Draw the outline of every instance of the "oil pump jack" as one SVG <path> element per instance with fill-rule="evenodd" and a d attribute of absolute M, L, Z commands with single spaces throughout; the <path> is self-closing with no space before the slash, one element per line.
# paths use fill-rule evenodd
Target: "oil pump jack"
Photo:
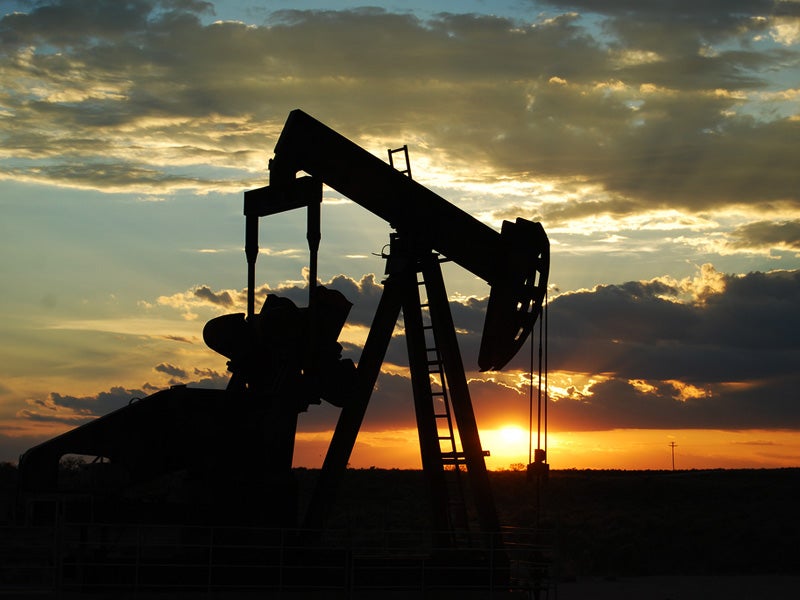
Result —
<path fill-rule="evenodd" d="M 390 151 L 388 164 L 302 111 L 293 110 L 286 121 L 269 166 L 269 185 L 244 193 L 247 312 L 221 316 L 207 322 L 203 334 L 208 346 L 228 358 L 231 377 L 225 391 L 177 387 L 156 393 L 28 450 L 20 459 L 20 489 L 29 492 L 54 490 L 59 458 L 68 452 L 104 457 L 120 469 L 115 489 L 142 490 L 144 483 L 180 470 L 192 488 L 193 503 L 204 499 L 209 504 L 271 526 L 317 529 L 324 525 L 348 463 L 393 332 L 402 311 L 423 470 L 430 495 L 432 529 L 442 533 L 437 544 L 456 544 L 451 534 L 459 525 L 459 509 L 446 478 L 454 472 L 465 474 L 481 531 L 496 534 L 499 525 L 441 268 L 442 261 L 453 261 L 491 286 L 478 360 L 481 371 L 501 370 L 524 344 L 542 310 L 549 270 L 549 241 L 541 225 L 521 218 L 504 222 L 499 233 L 411 179 L 410 169 L 395 169 Z M 342 357 L 338 338 L 352 304 L 340 293 L 316 284 L 323 183 L 387 222 L 391 228 L 382 295 L 357 365 Z M 288 299 L 269 294 L 258 312 L 255 306 L 259 219 L 293 209 L 307 210 L 309 254 L 309 305 L 301 309 Z M 291 470 L 298 415 L 323 400 L 341 408 L 327 454 L 305 515 L 299 515 Z"/>
<path fill-rule="evenodd" d="M 443 260 L 451 260 L 488 282 L 491 288 L 478 360 L 481 371 L 502 369 L 523 345 L 541 311 L 549 270 L 549 243 L 541 224 L 520 219 L 504 222 L 500 234 L 410 178 L 410 168 L 403 172 L 384 162 L 298 109 L 291 113 L 278 140 L 270 167 L 270 185 L 245 193 L 246 247 L 248 266 L 248 321 L 254 318 L 254 289 L 259 217 L 302 207 L 308 210 L 308 238 L 311 255 L 309 281 L 311 292 L 309 309 L 313 315 L 325 301 L 316 292 L 316 255 L 320 239 L 319 214 L 323 183 L 389 223 L 392 229 L 383 293 L 342 410 L 304 524 L 318 527 L 349 459 L 393 331 L 402 310 L 423 469 L 427 477 L 431 498 L 433 528 L 439 531 L 451 530 L 457 517 L 451 509 L 461 504 L 449 496 L 444 469 L 465 467 L 482 531 L 498 531 L 498 523 L 473 410 L 440 265 Z M 426 301 L 421 300 L 420 289 L 425 288 Z M 455 442 L 454 424 L 461 444 Z"/>

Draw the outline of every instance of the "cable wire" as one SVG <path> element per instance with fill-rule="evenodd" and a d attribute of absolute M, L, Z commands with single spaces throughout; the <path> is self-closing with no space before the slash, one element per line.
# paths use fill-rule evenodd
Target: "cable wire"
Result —
<path fill-rule="evenodd" d="M 534 357 L 534 338 L 535 328 L 532 328 L 530 339 L 530 352 L 529 375 L 529 433 L 528 456 L 528 464 L 532 464 L 533 456 L 532 442 L 533 434 L 533 379 Z"/>
<path fill-rule="evenodd" d="M 549 393 L 548 376 L 549 372 L 548 365 L 549 337 L 548 331 L 549 329 L 549 304 L 547 292 L 545 290 L 543 309 L 544 331 L 544 379 L 545 383 L 544 404 L 544 430 L 545 434 L 544 441 L 545 456 L 547 454 L 548 442 L 548 415 Z"/>

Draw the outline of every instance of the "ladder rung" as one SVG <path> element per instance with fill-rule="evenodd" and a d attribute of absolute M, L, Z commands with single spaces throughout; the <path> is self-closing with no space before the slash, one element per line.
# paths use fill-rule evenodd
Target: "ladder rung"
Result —
<path fill-rule="evenodd" d="M 462 464 L 466 462 L 466 455 L 462 452 L 448 452 L 446 453 L 442 453 L 442 460 L 447 464 L 455 463 Z M 485 457 L 491 456 L 489 450 L 483 450 L 481 454 Z M 449 437 L 444 439 L 450 439 Z"/>
<path fill-rule="evenodd" d="M 447 453 L 451 455 L 442 455 L 442 460 L 443 464 L 452 464 L 456 465 L 456 464 L 460 465 L 465 463 L 465 459 L 462 457 L 453 457 L 451 453 Z"/>
<path fill-rule="evenodd" d="M 393 149 L 388 149 L 389 162 L 391 166 L 397 170 L 401 173 L 406 175 L 411 179 L 411 173 L 410 162 L 407 144 L 399 148 Z M 395 166 L 394 159 L 394 154 L 401 152 L 404 154 L 405 162 L 405 169 L 400 169 Z"/>

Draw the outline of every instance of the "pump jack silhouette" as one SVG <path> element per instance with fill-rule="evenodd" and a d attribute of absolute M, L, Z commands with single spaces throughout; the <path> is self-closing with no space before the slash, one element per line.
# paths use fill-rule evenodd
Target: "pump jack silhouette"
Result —
<path fill-rule="evenodd" d="M 180 386 L 160 391 L 28 450 L 20 459 L 20 499 L 58 490 L 57 475 L 59 459 L 69 453 L 105 457 L 116 474 L 115 491 L 126 490 L 129 498 L 144 484 L 180 471 L 195 492 L 180 513 L 201 520 L 224 516 L 278 528 L 323 529 L 335 500 L 393 332 L 402 311 L 423 470 L 430 496 L 431 521 L 438 548 L 459 545 L 462 531 L 472 526 L 466 514 L 476 514 L 479 531 L 497 537 L 499 524 L 441 269 L 441 262 L 453 261 L 490 284 L 490 291 L 478 361 L 481 371 L 501 370 L 524 344 L 542 310 L 549 272 L 549 241 L 541 224 L 519 218 L 504 222 L 498 233 L 412 179 L 405 147 L 406 170 L 395 169 L 392 150 L 386 163 L 300 110 L 291 111 L 269 164 L 269 185 L 244 193 L 247 312 L 221 316 L 208 322 L 202 332 L 208 346 L 228 358 L 231 377 L 225 390 L 196 389 Z M 389 223 L 391 229 L 382 295 L 357 365 L 342 357 L 338 338 L 352 304 L 340 293 L 317 284 L 317 256 L 321 238 L 320 213 L 323 183 Z M 259 219 L 296 208 L 308 211 L 309 306 L 300 308 L 287 299 L 269 295 L 257 313 L 255 303 Z M 324 400 L 342 409 L 306 514 L 299 516 L 292 462 L 298 415 Z M 467 485 L 452 486 L 452 477 Z"/>

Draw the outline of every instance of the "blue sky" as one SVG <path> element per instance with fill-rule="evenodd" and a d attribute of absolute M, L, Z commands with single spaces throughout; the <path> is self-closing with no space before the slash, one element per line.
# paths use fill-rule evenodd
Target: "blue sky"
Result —
<path fill-rule="evenodd" d="M 267 184 L 266 165 L 289 110 L 301 108 L 383 158 L 387 148 L 408 143 L 415 179 L 493 227 L 516 216 L 541 221 L 551 238 L 553 427 L 569 431 L 722 431 L 795 432 L 800 426 L 797 384 L 800 278 L 800 149 L 800 3 L 758 0 L 641 3 L 629 0 L 567 1 L 335 3 L 58 0 L 4 3 L 0 23 L 0 208 L 0 272 L 5 282 L 0 309 L 0 460 L 14 460 L 21 449 L 170 383 L 225 385 L 225 362 L 201 344 L 202 325 L 214 315 L 244 310 L 243 190 Z M 344 341 L 356 360 L 384 266 L 376 254 L 388 240 L 388 225 L 326 189 L 319 277 L 346 290 L 359 309 Z M 302 300 L 302 283 L 307 254 L 301 213 L 263 219 L 258 283 Z M 518 360 L 507 373 L 475 377 L 476 406 L 488 430 L 525 414 L 524 361 Z M 447 282 L 462 329 L 465 360 L 473 370 L 487 286 L 470 274 L 448 266 Z M 374 434 L 413 427 L 404 408 L 403 356 L 395 350 L 368 426 Z M 800 463 L 798 447 L 784 447 L 751 464 L 773 466 Z M 325 411 L 306 419 L 310 433 L 329 429 Z"/>

